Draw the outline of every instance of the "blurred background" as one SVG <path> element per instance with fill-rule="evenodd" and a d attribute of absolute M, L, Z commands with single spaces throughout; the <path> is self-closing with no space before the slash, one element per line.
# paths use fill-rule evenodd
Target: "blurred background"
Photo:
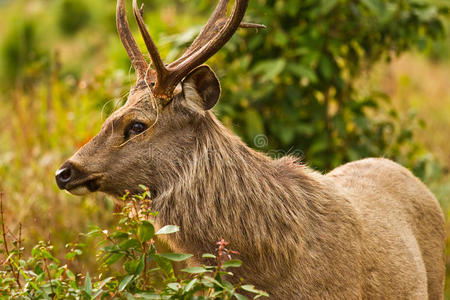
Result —
<path fill-rule="evenodd" d="M 276 157 L 289 153 L 300 154 L 303 161 L 319 171 L 326 172 L 345 162 L 371 156 L 381 156 L 391 158 L 409 168 L 429 186 L 438 198 L 447 219 L 450 211 L 450 38 L 449 0 L 251 0 L 245 20 L 265 24 L 266 30 L 240 30 L 224 48 L 208 62 L 219 76 L 224 91 L 215 111 L 225 125 L 243 138 L 250 146 Z M 114 200 L 99 194 L 80 198 L 68 195 L 58 190 L 54 180 L 55 170 L 82 145 L 97 133 L 106 117 L 125 101 L 128 90 L 134 83 L 134 71 L 116 33 L 115 24 L 115 0 L 0 0 L 0 191 L 4 191 L 3 204 L 10 237 L 16 238 L 20 227 L 25 246 L 50 239 L 58 251 L 64 252 L 65 244 L 80 241 L 80 232 L 86 232 L 91 224 L 100 224 L 103 228 L 114 224 Z M 214 8 L 216 0 L 145 0 L 145 19 L 163 57 L 168 63 L 177 57 L 195 37 Z M 79 271 L 95 266 L 95 257 L 85 253 Z M 129 19 L 141 48 L 146 49 L 130 12 Z M 262 144 L 257 138 L 262 136 L 266 137 Z M 131 13 L 131 1 L 126 2 Z"/>

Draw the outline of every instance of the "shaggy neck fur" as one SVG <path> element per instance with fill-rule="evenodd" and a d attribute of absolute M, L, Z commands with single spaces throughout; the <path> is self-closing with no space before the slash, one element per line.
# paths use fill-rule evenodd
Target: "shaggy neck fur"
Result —
<path fill-rule="evenodd" d="M 352 254 L 352 259 L 358 262 L 358 257 L 354 255 L 357 243 L 347 239 L 355 239 L 359 230 L 355 215 L 347 201 L 324 176 L 296 162 L 296 158 L 290 157 L 274 160 L 249 148 L 236 136 L 224 127 L 210 112 L 198 124 L 197 140 L 192 143 L 190 157 L 183 158 L 183 163 L 173 167 L 171 174 L 165 176 L 165 190 L 161 191 L 154 200 L 154 209 L 159 211 L 158 221 L 161 225 L 174 224 L 181 226 L 180 232 L 170 237 L 169 242 L 175 250 L 194 254 L 197 260 L 201 261 L 201 253 L 215 253 L 215 242 L 222 238 L 230 242 L 230 248 L 240 252 L 239 258 L 244 261 L 244 266 L 236 273 L 240 277 L 245 277 L 250 270 L 252 274 L 251 282 L 267 289 L 275 284 L 281 289 L 269 291 L 282 297 L 284 283 L 279 282 L 283 277 L 282 270 L 296 268 L 306 270 L 305 278 L 311 278 L 315 272 L 324 273 L 316 278 L 322 278 L 324 282 L 316 282 L 315 285 L 325 285 L 327 280 L 340 275 L 333 272 L 333 265 L 339 264 L 340 257 Z M 331 266 L 329 270 L 316 269 L 314 265 L 319 266 L 327 265 Z M 308 289 L 305 279 L 305 286 L 299 289 L 299 293 Z M 343 267 L 350 273 L 355 271 L 350 268 Z"/>

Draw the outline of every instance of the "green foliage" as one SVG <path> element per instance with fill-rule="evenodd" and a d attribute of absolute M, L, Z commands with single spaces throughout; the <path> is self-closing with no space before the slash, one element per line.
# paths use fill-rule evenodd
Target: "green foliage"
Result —
<path fill-rule="evenodd" d="M 419 158 L 419 152 L 407 127 L 399 127 L 398 113 L 393 110 L 387 97 L 375 90 L 361 91 L 357 85 L 359 77 L 370 69 L 376 62 L 415 47 L 423 49 L 429 40 L 443 36 L 443 26 L 440 18 L 447 12 L 425 2 L 400 0 L 394 1 L 368 0 L 357 2 L 349 0 L 331 1 L 304 0 L 280 1 L 263 0 L 251 2 L 247 18 L 267 25 L 267 30 L 245 33 L 244 37 L 234 38 L 222 54 L 215 60 L 224 88 L 220 111 L 223 121 L 229 126 L 237 124 L 234 128 L 250 145 L 269 151 L 280 149 L 291 149 L 304 151 L 306 161 L 319 169 L 328 170 L 345 162 L 364 157 L 383 155 L 397 160 L 412 167 Z M 255 138 L 262 134 L 269 137 L 268 144 L 261 147 L 256 144 Z"/>
<path fill-rule="evenodd" d="M 39 43 L 36 30 L 37 26 L 33 20 L 23 19 L 18 18 L 8 29 L 0 46 L 1 68 L 0 72 L 1 86 L 8 87 L 14 86 L 18 83 L 27 88 L 32 84 L 33 78 L 39 77 L 47 68 L 48 64 L 48 60 Z"/>
<path fill-rule="evenodd" d="M 58 10 L 57 21 L 58 26 L 62 31 L 64 33 L 68 35 L 74 34 L 85 26 L 86 26 L 89 21 L 90 17 L 90 13 L 86 4 L 84 1 L 76 0 L 62 0 L 59 4 Z"/>
<path fill-rule="evenodd" d="M 150 192 L 146 189 L 142 194 L 132 196 L 128 194 L 123 197 L 123 210 L 118 215 L 120 219 L 115 230 L 111 231 L 97 227 L 88 232 L 87 237 L 97 237 L 99 241 L 96 254 L 101 262 L 101 273 L 94 277 L 73 272 L 69 266 L 75 260 L 83 254 L 84 244 L 74 243 L 66 245 L 69 250 L 65 257 L 68 263 L 64 264 L 53 256 L 53 247 L 50 243 L 40 242 L 33 248 L 29 257 L 24 257 L 20 236 L 13 249 L 8 250 L 9 241 L 5 237 L 5 226 L 2 231 L 4 239 L 2 241 L 6 258 L 0 268 L 0 299 L 9 297 L 24 299 L 206 299 L 249 299 L 244 295 L 253 295 L 254 299 L 269 295 L 251 285 L 238 283 L 234 285 L 227 280 L 234 275 L 228 269 L 241 267 L 241 260 L 231 259 L 231 255 L 238 253 L 226 248 L 228 243 L 223 240 L 218 242 L 217 255 L 209 254 L 203 256 L 216 264 L 185 268 L 178 274 L 175 270 L 172 262 L 183 262 L 190 258 L 192 254 L 172 253 L 159 253 L 155 245 L 155 240 L 158 235 L 174 234 L 180 229 L 173 225 L 167 225 L 155 233 L 153 220 L 157 213 L 151 210 Z M 109 274 L 105 279 L 102 274 Z M 94 255 L 91 250 L 88 255 Z M 3 209 L 1 212 L 3 221 Z"/>

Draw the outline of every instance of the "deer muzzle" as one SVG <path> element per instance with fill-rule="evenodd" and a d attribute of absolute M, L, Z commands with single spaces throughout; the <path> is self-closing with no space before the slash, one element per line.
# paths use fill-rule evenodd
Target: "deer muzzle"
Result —
<path fill-rule="evenodd" d="M 55 176 L 56 182 L 58 186 L 61 190 L 65 190 L 72 194 L 77 195 L 82 195 L 97 191 L 100 187 L 100 183 L 103 176 L 99 173 L 93 174 L 89 174 L 69 161 L 67 161 L 57 170 Z"/>

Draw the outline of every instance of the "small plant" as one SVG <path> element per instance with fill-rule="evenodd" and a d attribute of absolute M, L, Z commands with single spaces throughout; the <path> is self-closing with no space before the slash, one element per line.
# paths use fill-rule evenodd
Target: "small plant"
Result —
<path fill-rule="evenodd" d="M 50 242 L 40 242 L 33 248 L 29 257 L 24 259 L 20 236 L 13 242 L 9 242 L 8 231 L 3 221 L 3 201 L 0 202 L 0 210 L 2 223 L 3 251 L 4 257 L 1 261 L 0 272 L 0 299 L 18 298 L 23 299 L 235 299 L 239 300 L 248 299 L 246 295 L 252 295 L 254 299 L 269 295 L 248 284 L 232 284 L 226 279 L 234 275 L 228 269 L 241 267 L 241 261 L 232 258 L 237 252 L 227 248 L 229 244 L 222 239 L 217 241 L 217 254 L 203 254 L 203 258 L 209 258 L 217 264 L 209 266 L 191 266 L 176 272 L 172 263 L 185 261 L 193 255 L 180 253 L 160 253 L 155 246 L 155 241 L 159 235 L 173 234 L 180 230 L 176 225 L 167 225 L 155 232 L 154 219 L 158 213 L 151 210 L 150 191 L 143 186 L 144 192 L 138 195 L 127 194 L 122 198 L 124 206 L 121 212 L 117 214 L 120 218 L 116 229 L 110 232 L 99 227 L 95 227 L 84 236 L 99 238 L 98 248 L 96 252 L 101 264 L 99 274 L 95 277 L 76 273 L 70 270 L 70 263 L 83 254 L 83 244 L 73 243 L 66 245 L 69 250 L 63 263 L 55 257 Z"/>

